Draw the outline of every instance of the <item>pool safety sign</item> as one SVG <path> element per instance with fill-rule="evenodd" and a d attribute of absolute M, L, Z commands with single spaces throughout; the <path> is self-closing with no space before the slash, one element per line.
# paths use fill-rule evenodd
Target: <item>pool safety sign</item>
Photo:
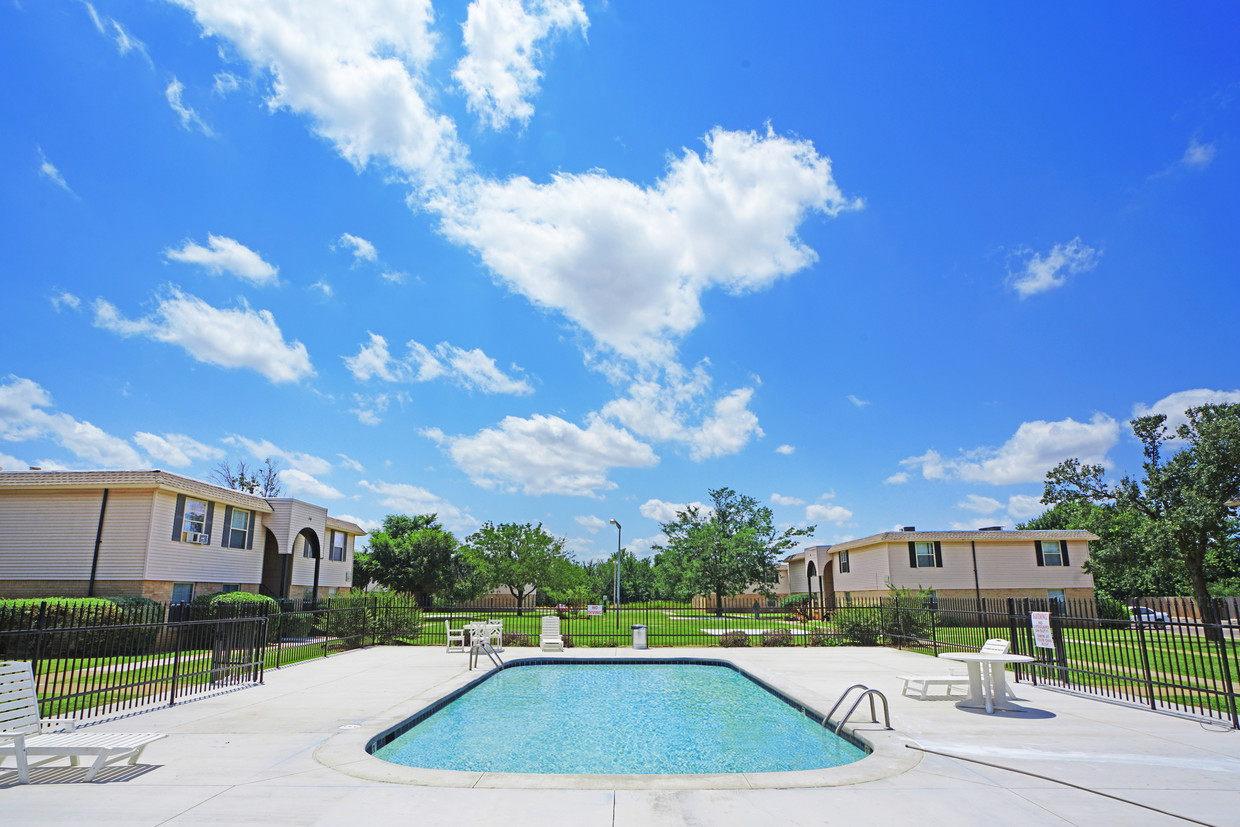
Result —
<path fill-rule="evenodd" d="M 1035 644 L 1039 648 L 1045 648 L 1054 649 L 1054 643 L 1051 630 L 1049 612 L 1035 612 L 1030 613 Z"/>
<path fill-rule="evenodd" d="M 603 609 L 602 605 L 594 605 L 592 604 L 587 606 L 587 616 L 601 616 L 603 613 Z"/>

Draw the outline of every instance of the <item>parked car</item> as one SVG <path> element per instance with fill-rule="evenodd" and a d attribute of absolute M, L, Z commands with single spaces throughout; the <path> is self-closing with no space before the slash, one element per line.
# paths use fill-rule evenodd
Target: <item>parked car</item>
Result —
<path fill-rule="evenodd" d="M 1169 616 L 1164 613 L 1156 611 L 1147 607 L 1138 606 L 1129 608 L 1129 615 L 1133 622 L 1133 629 L 1139 624 L 1143 627 L 1162 629 L 1170 622 Z"/>

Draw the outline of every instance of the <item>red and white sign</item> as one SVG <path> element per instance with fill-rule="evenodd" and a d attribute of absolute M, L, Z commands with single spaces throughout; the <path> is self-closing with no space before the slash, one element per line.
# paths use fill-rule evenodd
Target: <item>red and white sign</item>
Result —
<path fill-rule="evenodd" d="M 1040 648 L 1045 648 L 1054 649 L 1054 643 L 1050 623 L 1050 616 L 1049 612 L 1031 612 L 1032 627 L 1036 646 Z"/>
<path fill-rule="evenodd" d="M 603 607 L 600 605 L 591 605 L 593 604 L 587 606 L 587 616 L 601 616 L 603 613 Z"/>

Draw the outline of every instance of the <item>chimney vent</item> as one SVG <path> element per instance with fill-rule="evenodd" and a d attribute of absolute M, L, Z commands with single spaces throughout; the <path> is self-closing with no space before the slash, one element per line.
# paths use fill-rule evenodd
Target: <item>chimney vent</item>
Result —
<path fill-rule="evenodd" d="M 905 526 L 901 529 L 905 532 L 912 532 L 916 531 L 916 527 L 914 526 Z"/>

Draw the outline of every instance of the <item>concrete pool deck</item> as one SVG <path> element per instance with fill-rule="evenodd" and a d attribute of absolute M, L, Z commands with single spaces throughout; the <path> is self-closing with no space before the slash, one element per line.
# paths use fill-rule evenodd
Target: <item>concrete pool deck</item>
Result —
<path fill-rule="evenodd" d="M 99 724 L 103 730 L 165 732 L 170 736 L 148 747 L 139 765 L 105 768 L 93 784 L 78 783 L 85 768 L 35 767 L 30 785 L 16 785 L 15 772 L 0 774 L 0 813 L 5 824 L 328 824 L 373 823 L 534 825 L 843 824 L 907 823 L 958 826 L 975 822 L 1045 824 L 1185 824 L 1183 820 L 1027 775 L 960 760 L 968 758 L 1057 779 L 1210 824 L 1234 824 L 1240 808 L 1240 734 L 1229 729 L 1024 685 L 1013 685 L 1023 711 L 990 715 L 956 708 L 954 700 L 918 700 L 901 696 L 899 675 L 946 673 L 946 665 L 920 654 L 879 648 L 663 649 L 569 649 L 563 657 L 693 657 L 727 660 L 824 712 L 849 685 L 863 683 L 885 692 L 891 705 L 893 747 L 914 757 L 871 780 L 845 778 L 835 786 L 753 789 L 743 782 L 726 789 L 522 789 L 483 776 L 472 786 L 425 786 L 376 780 L 348 772 L 374 759 L 356 750 L 399 712 L 429 703 L 479 676 L 468 672 L 466 655 L 428 648 L 376 647 L 268 672 L 264 685 Z M 536 649 L 509 649 L 506 659 L 540 656 Z M 854 732 L 867 739 L 882 727 L 861 722 Z M 960 759 L 905 749 L 905 742 Z"/>

